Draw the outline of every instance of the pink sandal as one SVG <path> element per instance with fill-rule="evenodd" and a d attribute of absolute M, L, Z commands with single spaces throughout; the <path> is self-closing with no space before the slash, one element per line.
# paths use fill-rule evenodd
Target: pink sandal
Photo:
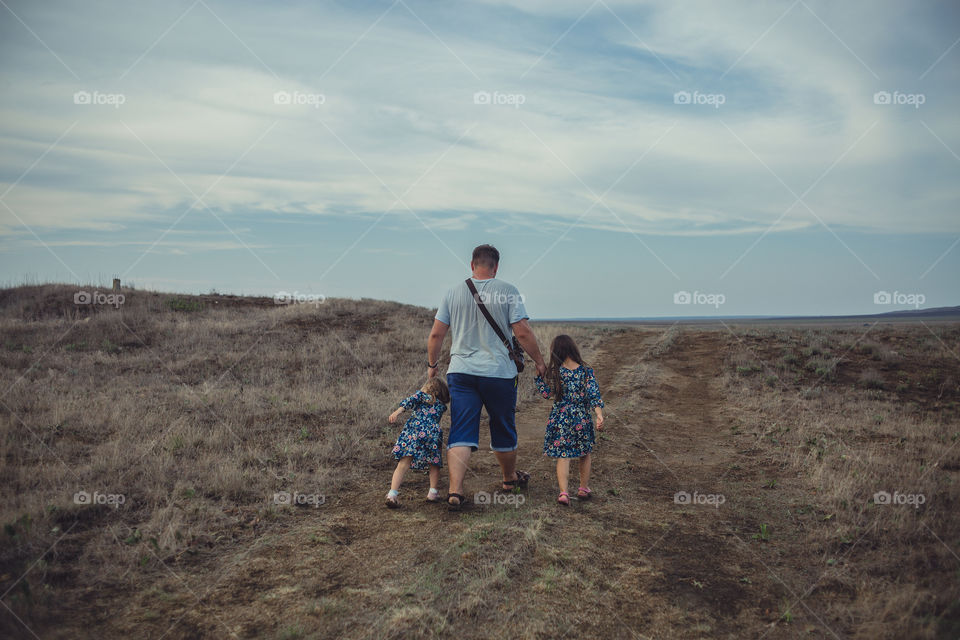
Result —
<path fill-rule="evenodd" d="M 586 487 L 579 487 L 577 495 L 578 499 L 585 500 L 589 500 L 591 497 L 591 493 L 592 493 L 590 489 Z"/>
<path fill-rule="evenodd" d="M 568 492 L 564 491 L 559 494 L 558 503 L 565 506 L 569 506 L 570 502 L 569 501 L 569 496 Z"/>

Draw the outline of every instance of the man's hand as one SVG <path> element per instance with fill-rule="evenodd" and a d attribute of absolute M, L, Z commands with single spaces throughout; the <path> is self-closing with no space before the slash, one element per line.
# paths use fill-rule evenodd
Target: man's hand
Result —
<path fill-rule="evenodd" d="M 546 373 L 546 366 L 538 346 L 536 338 L 532 329 L 529 325 L 527 319 L 523 319 L 511 325 L 514 335 L 524 351 L 534 360 L 538 374 L 542 376 Z"/>
<path fill-rule="evenodd" d="M 439 366 L 432 368 L 428 367 L 427 372 L 427 378 L 430 379 L 435 377 L 438 375 L 439 367 Z"/>

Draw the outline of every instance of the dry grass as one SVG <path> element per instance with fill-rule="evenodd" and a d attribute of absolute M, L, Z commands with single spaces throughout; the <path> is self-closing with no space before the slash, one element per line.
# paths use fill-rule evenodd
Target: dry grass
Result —
<path fill-rule="evenodd" d="M 376 518 L 365 495 L 381 496 L 393 465 L 387 451 L 397 431 L 384 420 L 397 401 L 422 385 L 430 310 L 370 300 L 329 300 L 322 304 L 278 307 L 269 299 L 174 295 L 130 290 L 121 309 L 74 306 L 72 287 L 42 286 L 0 290 L 0 479 L 5 489 L 1 503 L 0 587 L 5 605 L 42 636 L 113 635 L 187 637 L 447 637 L 481 638 L 493 628 L 531 637 L 623 635 L 629 627 L 661 637 L 700 637 L 768 627 L 785 592 L 761 570 L 717 532 L 716 514 L 746 538 L 742 523 L 776 522 L 775 535 L 794 531 L 784 552 L 830 607 L 828 615 L 854 638 L 956 636 L 957 600 L 958 493 L 960 398 L 958 363 L 943 347 L 958 351 L 960 330 L 897 329 L 872 333 L 751 329 L 702 348 L 726 373 L 720 378 L 684 349 L 704 337 L 696 330 L 629 329 L 618 325 L 537 324 L 534 329 L 544 350 L 557 333 L 571 333 L 591 366 L 600 362 L 611 430 L 598 455 L 597 482 L 607 485 L 587 509 L 558 513 L 546 463 L 526 509 L 476 509 L 455 518 L 416 507 Z M 778 488 L 731 497 L 728 511 L 682 509 L 670 501 L 677 480 L 645 453 L 648 442 L 679 472 L 703 469 L 725 448 L 690 441 L 683 430 L 695 423 L 703 440 L 723 444 L 746 437 Z M 521 377 L 520 411 L 538 424 L 550 407 L 533 396 L 532 374 Z M 275 505 L 275 492 L 325 496 L 327 509 Z M 873 504 L 880 490 L 926 496 L 920 507 Z M 77 505 L 72 498 L 79 491 L 124 495 L 123 505 Z M 0 636 L 28 637 L 21 622 L 3 614 Z M 735 414 L 740 434 L 731 436 L 719 423 Z M 728 618 L 727 598 L 737 598 L 737 618 Z"/>
<path fill-rule="evenodd" d="M 397 401 L 420 386 L 430 311 L 376 300 L 331 300 L 319 305 L 275 306 L 270 299 L 187 298 L 130 290 L 121 309 L 73 305 L 74 288 L 49 286 L 5 290 L 1 296 L 3 343 L 0 353 L 0 383 L 6 392 L 0 407 L 0 480 L 5 488 L 0 517 L 5 527 L 0 569 L 6 588 L 58 540 L 57 553 L 73 559 L 69 577 L 44 575 L 43 565 L 15 585 L 7 601 L 24 618 L 50 615 L 53 605 L 70 607 L 69 595 L 35 587 L 61 581 L 130 587 L 134 572 L 146 571 L 217 546 L 254 522 L 269 522 L 277 516 L 274 492 L 332 495 L 348 491 L 373 463 L 382 463 L 383 447 L 369 445 L 387 434 L 383 418 Z M 120 507 L 74 504 L 74 493 L 123 494 Z"/>
<path fill-rule="evenodd" d="M 786 463 L 801 476 L 811 496 L 799 504 L 789 504 L 801 532 L 799 558 L 811 563 L 818 578 L 815 589 L 834 594 L 831 612 L 847 620 L 858 638 L 940 637 L 955 634 L 960 607 L 956 551 L 960 536 L 959 492 L 956 475 L 960 465 L 960 389 L 955 382 L 958 363 L 954 356 L 960 343 L 960 329 L 939 329 L 940 352 L 930 350 L 926 327 L 884 330 L 869 341 L 860 340 L 857 332 L 835 331 L 832 335 L 762 332 L 745 341 L 746 332 L 731 338 L 726 381 L 730 397 L 740 399 L 747 431 L 753 433 L 765 458 L 775 464 Z M 739 373 L 743 359 L 766 359 L 780 375 L 773 389 Z M 879 492 L 884 492 L 923 504 L 884 504 Z M 901 380 L 900 393 L 883 391 L 894 374 Z M 883 374 L 877 363 L 890 369 Z"/>

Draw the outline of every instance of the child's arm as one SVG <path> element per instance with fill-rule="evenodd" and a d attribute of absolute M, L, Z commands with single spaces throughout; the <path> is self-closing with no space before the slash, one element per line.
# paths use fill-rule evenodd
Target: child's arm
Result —
<path fill-rule="evenodd" d="M 596 422 L 596 426 L 597 430 L 602 430 L 604 421 L 602 409 L 605 406 L 600 393 L 599 385 L 592 369 L 588 369 L 586 379 L 586 389 L 587 403 L 589 407 L 593 408 L 597 417 Z"/>
<path fill-rule="evenodd" d="M 540 375 L 535 376 L 535 383 L 538 393 L 544 398 L 550 399 L 551 393 L 551 389 Z"/>
<path fill-rule="evenodd" d="M 390 423 L 394 423 L 401 414 L 407 409 L 414 410 L 422 402 L 425 395 L 422 391 L 417 391 L 416 393 L 406 398 L 399 403 L 399 407 L 390 415 L 388 419 Z"/>

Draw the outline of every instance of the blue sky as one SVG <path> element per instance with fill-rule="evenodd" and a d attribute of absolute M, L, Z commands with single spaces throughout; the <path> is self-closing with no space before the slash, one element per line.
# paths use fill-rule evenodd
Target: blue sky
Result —
<path fill-rule="evenodd" d="M 108 283 L 114 275 L 145 289 L 273 295 L 279 291 L 391 299 L 434 307 L 444 290 L 464 277 L 472 246 L 489 241 L 502 250 L 501 277 L 518 285 L 534 318 L 875 313 L 899 307 L 874 303 L 877 291 L 922 294 L 924 307 L 960 305 L 960 122 L 960 8 L 954 3 L 830 2 L 696 3 L 539 0 L 466 2 L 172 2 L 155 4 L 4 1 L 0 11 L 0 257 L 5 284 L 41 281 Z M 679 291 L 723 297 L 715 304 L 675 304 Z"/>

